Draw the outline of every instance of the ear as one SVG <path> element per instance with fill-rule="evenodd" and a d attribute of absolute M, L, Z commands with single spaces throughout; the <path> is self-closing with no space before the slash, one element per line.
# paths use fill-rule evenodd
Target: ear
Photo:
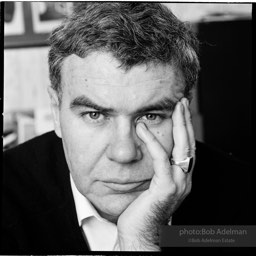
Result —
<path fill-rule="evenodd" d="M 60 123 L 60 103 L 57 92 L 53 89 L 50 87 L 48 87 L 48 92 L 50 99 L 52 115 L 54 122 L 54 126 L 56 135 L 61 138 L 62 137 Z"/>

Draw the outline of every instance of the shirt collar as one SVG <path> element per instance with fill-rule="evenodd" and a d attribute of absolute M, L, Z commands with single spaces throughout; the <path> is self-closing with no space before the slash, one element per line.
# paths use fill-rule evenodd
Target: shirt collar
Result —
<path fill-rule="evenodd" d="M 107 220 L 101 217 L 93 206 L 88 199 L 79 192 L 75 184 L 71 174 L 70 175 L 71 187 L 75 203 L 75 204 L 77 215 L 78 222 L 79 226 L 81 226 L 83 220 L 92 216 L 96 217 L 99 221 L 108 222 Z"/>

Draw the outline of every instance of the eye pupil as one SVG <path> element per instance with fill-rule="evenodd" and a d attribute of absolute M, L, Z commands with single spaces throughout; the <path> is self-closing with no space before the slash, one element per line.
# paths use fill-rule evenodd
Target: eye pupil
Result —
<path fill-rule="evenodd" d="M 99 117 L 99 113 L 95 112 L 90 112 L 92 113 L 89 113 L 90 118 L 93 119 L 98 119 Z"/>
<path fill-rule="evenodd" d="M 152 114 L 149 114 L 146 116 L 148 120 L 155 120 L 156 119 L 156 115 Z"/>

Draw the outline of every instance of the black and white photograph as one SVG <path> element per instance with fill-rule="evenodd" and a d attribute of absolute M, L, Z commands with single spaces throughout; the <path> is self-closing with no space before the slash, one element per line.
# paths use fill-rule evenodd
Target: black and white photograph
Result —
<path fill-rule="evenodd" d="M 3 97 L 3 165 L 1 195 L 1 221 L 0 252 L 7 255 L 16 254 L 60 254 L 85 255 L 97 252 L 174 252 L 178 248 L 186 249 L 193 247 L 222 248 L 227 255 L 235 255 L 239 248 L 256 247 L 256 227 L 252 212 L 253 201 L 252 190 L 253 138 L 252 81 L 253 46 L 252 19 L 255 4 L 249 3 L 125 1 L 39 2 L 1 2 L 1 17 L 3 45 Z"/>

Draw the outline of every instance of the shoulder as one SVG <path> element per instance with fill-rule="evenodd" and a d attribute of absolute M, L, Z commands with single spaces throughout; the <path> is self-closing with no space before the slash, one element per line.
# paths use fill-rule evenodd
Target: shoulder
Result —
<path fill-rule="evenodd" d="M 82 248 L 80 232 L 77 222 L 75 207 L 70 184 L 70 179 L 69 170 L 66 162 L 61 139 L 60 139 L 52 132 L 38 137 L 8 151 L 4 152 L 4 162 L 3 183 L 1 197 L 2 202 L 1 221 L 1 235 L 0 244 L 1 250 L 18 254 L 24 250 L 38 250 L 38 248 L 49 250 L 60 248 L 68 250 L 75 247 Z M 64 230 L 68 232 L 61 232 Z"/>
<path fill-rule="evenodd" d="M 43 158 L 49 154 L 54 148 L 56 144 L 60 143 L 60 139 L 56 136 L 54 132 L 49 132 L 47 133 L 42 135 L 34 138 L 13 148 L 6 151 L 3 153 L 5 163 L 11 160 L 14 164 L 16 163 L 12 161 L 14 160 L 27 163 L 28 165 L 33 161 L 40 160 L 40 158 Z"/>
<path fill-rule="evenodd" d="M 58 138 L 54 132 L 49 132 L 44 134 L 17 146 L 17 147 L 11 149 L 4 152 L 3 157 L 4 171 L 4 175 L 9 179 L 6 181 L 13 181 L 18 179 L 26 181 L 25 180 L 26 177 L 31 183 L 31 178 L 40 176 L 43 171 L 45 174 L 55 167 L 57 160 L 60 159 L 60 156 L 64 155 L 63 150 L 62 143 L 61 139 Z"/>
<path fill-rule="evenodd" d="M 12 149 L 5 151 L 3 155 L 3 185 L 2 194 L 3 208 L 4 212 L 3 216 L 8 226 L 8 222 L 13 223 L 19 219 L 22 214 L 36 214 L 49 208 L 53 205 L 60 193 L 61 184 L 64 176 L 68 178 L 68 169 L 66 165 L 64 154 L 61 141 L 55 134 L 54 132 L 50 132 L 35 138 Z"/>

